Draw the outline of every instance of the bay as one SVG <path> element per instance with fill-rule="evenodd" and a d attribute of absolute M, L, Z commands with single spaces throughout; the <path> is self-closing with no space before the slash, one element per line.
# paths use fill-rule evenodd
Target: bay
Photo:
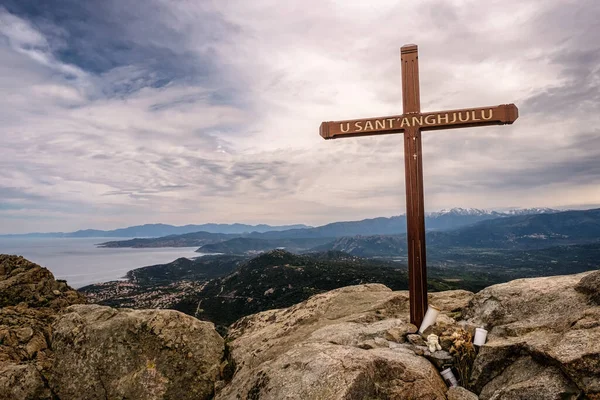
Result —
<path fill-rule="evenodd" d="M 122 279 L 128 270 L 151 265 L 167 263 L 181 257 L 192 258 L 203 256 L 199 253 L 195 253 L 196 247 L 164 248 L 98 248 L 96 244 L 108 241 L 121 240 L 121 238 L 0 238 L 0 254 L 8 254 L 21 255 L 31 261 L 49 269 L 54 275 L 56 279 L 65 279 L 71 287 L 77 288 L 94 283 Z"/>

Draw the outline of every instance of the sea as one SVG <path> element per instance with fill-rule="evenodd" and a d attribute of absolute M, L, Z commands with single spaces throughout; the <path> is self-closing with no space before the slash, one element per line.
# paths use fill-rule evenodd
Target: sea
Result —
<path fill-rule="evenodd" d="M 199 247 L 159 248 L 99 248 L 97 244 L 109 241 L 126 240 L 131 238 L 20 238 L 13 237 L 6 238 L 0 237 L 0 254 L 8 254 L 21 255 L 29 260 L 49 269 L 54 275 L 56 279 L 64 279 L 71 287 L 78 288 L 94 283 L 123 279 L 127 271 L 145 266 L 168 263 L 178 258 L 183 257 L 192 259 L 203 255 L 194 251 Z"/>

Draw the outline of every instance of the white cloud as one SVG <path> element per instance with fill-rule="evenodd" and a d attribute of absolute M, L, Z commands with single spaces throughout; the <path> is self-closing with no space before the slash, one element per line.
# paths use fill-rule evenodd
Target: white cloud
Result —
<path fill-rule="evenodd" d="M 584 57 L 598 49 L 589 36 L 597 36 L 599 29 L 592 15 L 600 16 L 600 7 L 593 2 L 586 5 L 530 1 L 489 1 L 484 8 L 477 1 L 426 2 L 252 1 L 235 0 L 211 4 L 158 2 L 129 23 L 122 21 L 132 47 L 167 48 L 180 71 L 168 84 L 159 84 L 165 73 L 150 56 L 96 73 L 61 59 L 48 38 L 32 22 L 0 10 L 0 123 L 0 188 L 18 188 L 30 197 L 0 199 L 0 203 L 28 206 L 17 210 L 0 208 L 0 232 L 36 230 L 34 220 L 18 218 L 25 213 L 54 217 L 43 225 L 53 231 L 90 227 L 105 228 L 155 221 L 171 223 L 215 222 L 322 223 L 337 220 L 400 214 L 404 207 L 402 136 L 394 135 L 324 142 L 317 133 L 321 121 L 401 113 L 399 46 L 412 42 L 420 45 L 421 95 L 423 111 L 517 102 L 522 114 L 513 126 L 433 132 L 424 134 L 426 207 L 431 210 L 456 206 L 472 207 L 551 206 L 600 203 L 600 194 L 591 182 L 597 172 L 591 160 L 600 153 L 588 142 L 598 136 L 590 128 L 598 125 L 598 115 L 589 111 L 596 98 L 585 89 L 600 86 L 598 66 Z M 560 59 L 580 43 L 581 59 Z M 552 112 L 567 100 L 572 114 Z M 559 97 L 551 90 L 569 87 L 568 97 Z M 63 47 L 74 39 L 62 32 Z M 568 12 L 571 20 L 562 22 L 558 14 Z M 68 203 L 70 210 L 58 209 Z"/>

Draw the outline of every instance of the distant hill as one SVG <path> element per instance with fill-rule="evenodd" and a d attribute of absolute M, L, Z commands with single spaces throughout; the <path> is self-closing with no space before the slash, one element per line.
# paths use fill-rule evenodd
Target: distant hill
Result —
<path fill-rule="evenodd" d="M 208 224 L 177 226 L 165 224 L 147 224 L 112 230 L 98 230 L 92 229 L 80 230 L 73 232 L 32 233 L 17 235 L 0 235 L 0 237 L 58 237 L 73 238 L 96 237 L 141 238 L 149 238 L 185 234 L 204 231 L 203 232 L 227 234 L 239 234 L 255 232 L 265 232 L 304 228 L 308 228 L 308 226 L 302 224 L 274 226 L 264 224 L 256 225 L 238 224 L 240 223 L 228 224 L 218 224 L 210 223 Z"/>
<path fill-rule="evenodd" d="M 394 290 L 408 289 L 408 280 L 406 267 L 390 262 L 368 260 L 338 252 L 333 252 L 305 255 L 297 255 L 281 250 L 273 250 L 251 260 L 229 275 L 208 282 L 201 290 L 176 304 L 172 304 L 173 308 L 220 325 L 228 325 L 243 316 L 269 309 L 285 307 L 301 302 L 314 294 L 345 286 L 363 283 L 382 283 Z M 430 291 L 444 290 L 455 286 L 436 279 L 428 280 Z"/>
<path fill-rule="evenodd" d="M 521 277 L 528 277 L 576 273 L 600 268 L 600 237 L 596 241 L 582 244 L 557 245 L 553 244 L 549 246 L 543 245 L 538 248 L 527 246 L 527 248 L 438 246 L 428 241 L 427 254 L 427 260 L 428 266 L 447 271 L 441 274 L 447 278 L 450 270 L 492 273 L 497 275 L 494 279 L 500 278 L 504 281 Z M 394 259 L 406 262 L 407 256 L 406 235 L 378 235 L 376 236 L 358 236 L 338 239 L 331 243 L 313 248 L 312 251 L 340 251 L 357 257 Z M 478 281 L 493 283 L 486 278 L 481 276 L 474 280 L 470 279 L 472 284 Z M 447 234 L 439 232 L 434 232 L 429 235 L 433 238 Z"/>
<path fill-rule="evenodd" d="M 208 243 L 213 243 L 237 237 L 235 234 L 224 234 L 204 232 L 196 232 L 180 235 L 173 235 L 157 238 L 137 238 L 128 240 L 112 241 L 100 243 L 98 247 L 116 248 L 120 247 L 131 248 L 168 247 L 193 247 L 202 246 Z"/>
<path fill-rule="evenodd" d="M 559 212 L 558 210 L 547 208 L 516 209 L 504 211 L 491 211 L 473 208 L 451 208 L 453 209 L 430 213 L 426 217 L 426 229 L 431 230 L 451 230 L 470 225 L 483 221 L 493 219 L 521 215 L 546 214 Z"/>
<path fill-rule="evenodd" d="M 205 253 L 239 254 L 254 254 L 274 249 L 284 249 L 291 252 L 298 253 L 305 252 L 313 248 L 330 242 L 334 238 L 308 238 L 286 239 L 262 239 L 246 237 L 235 238 L 215 243 L 205 244 L 196 251 L 200 253 Z"/>
<path fill-rule="evenodd" d="M 381 235 L 344 237 L 323 245 L 315 247 L 311 251 L 319 252 L 326 251 L 338 251 L 361 257 L 394 257 L 407 255 L 406 235 Z"/>
<path fill-rule="evenodd" d="M 146 285 L 168 283 L 184 280 L 203 281 L 229 274 L 249 259 L 245 257 L 229 256 L 219 256 L 207 255 L 193 260 L 185 258 L 180 258 L 170 263 L 154 265 L 135 269 L 127 272 L 126 277 L 131 281 L 139 284 Z"/>
<path fill-rule="evenodd" d="M 270 232 L 251 234 L 252 237 L 267 239 L 279 238 L 320 237 L 339 237 L 361 235 L 365 236 L 372 235 L 390 235 L 406 233 L 406 215 L 387 218 L 381 217 L 357 221 L 337 222 L 313 228 L 296 229 L 277 232 Z M 503 212 L 491 211 L 476 209 L 453 208 L 453 209 L 427 214 L 425 218 L 426 230 L 451 230 L 488 220 L 509 217 L 514 215 L 547 214 L 555 213 L 560 211 L 546 208 L 538 208 L 514 210 Z"/>
<path fill-rule="evenodd" d="M 560 246 L 600 242 L 600 209 L 574 211 L 529 215 L 518 215 L 482 221 L 475 224 L 450 231 L 436 231 L 430 232 L 426 235 L 428 250 L 440 250 L 459 247 L 464 248 L 519 249 L 539 249 Z M 376 235 L 368 236 L 358 235 L 358 236 L 339 238 L 332 242 L 313 248 L 312 251 L 326 251 L 330 250 L 341 251 L 363 257 L 393 257 L 406 255 L 406 235 Z"/>
<path fill-rule="evenodd" d="M 328 224 L 323 226 L 312 228 L 295 229 L 276 232 L 254 233 L 250 235 L 252 237 L 266 239 L 314 238 L 331 238 L 357 235 L 390 234 L 406 232 L 406 216 L 396 216 L 388 218 L 382 217 L 358 221 L 338 222 Z"/>
<path fill-rule="evenodd" d="M 446 232 L 439 232 L 434 235 L 428 235 L 428 244 L 439 247 L 455 247 L 524 248 L 540 248 L 561 245 L 591 243 L 600 241 L 600 208 L 590 210 L 584 210 L 528 215 L 520 215 L 483 221 L 473 225 Z"/>

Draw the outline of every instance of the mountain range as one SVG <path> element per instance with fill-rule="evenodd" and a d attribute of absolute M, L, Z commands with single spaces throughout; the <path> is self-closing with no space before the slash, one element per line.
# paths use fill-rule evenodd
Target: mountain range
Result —
<path fill-rule="evenodd" d="M 52 237 L 75 238 L 109 237 L 122 238 L 152 238 L 201 232 L 238 235 L 245 234 L 258 234 L 271 232 L 272 237 L 283 238 L 275 232 L 286 231 L 285 237 L 291 238 L 298 237 L 335 237 L 356 235 L 385 234 L 391 234 L 404 233 L 406 229 L 406 219 L 404 215 L 387 218 L 383 217 L 356 221 L 336 222 L 315 228 L 302 224 L 274 226 L 263 224 L 256 225 L 238 224 L 221 224 L 211 223 L 196 225 L 177 226 L 165 224 L 146 224 L 111 230 L 84 229 L 73 232 L 55 232 L 0 235 L 0 237 Z M 426 229 L 431 230 L 448 230 L 485 220 L 516 215 L 523 215 L 558 212 L 558 210 L 543 208 L 518 209 L 505 211 L 491 211 L 473 208 L 454 208 L 447 210 L 426 214 Z"/>
<path fill-rule="evenodd" d="M 401 215 L 387 218 L 383 217 L 354 221 L 336 222 L 313 228 L 291 229 L 277 232 L 251 233 L 251 237 L 266 239 L 318 238 L 331 238 L 360 235 L 376 235 L 401 234 L 406 232 L 406 215 Z M 455 208 L 441 212 L 428 214 L 425 218 L 426 229 L 430 231 L 439 231 L 450 230 L 492 219 L 507 218 L 517 215 L 527 215 L 550 214 L 559 212 L 558 210 L 548 209 L 531 209 L 515 210 L 508 212 L 489 211 L 477 209 Z"/>
<path fill-rule="evenodd" d="M 30 233 L 24 234 L 14 234 L 0 235 L 0 237 L 52 237 L 75 238 L 113 237 L 118 238 L 141 238 L 158 237 L 170 235 L 179 235 L 201 231 L 213 233 L 232 234 L 239 234 L 251 232 L 263 232 L 305 228 L 309 226 L 302 224 L 274 226 L 264 224 L 254 225 L 241 224 L 237 223 L 231 224 L 221 224 L 211 223 L 196 225 L 175 226 L 166 224 L 159 223 L 157 224 L 147 224 L 134 226 L 112 230 L 104 230 L 88 229 L 71 232 Z"/>
<path fill-rule="evenodd" d="M 591 210 L 569 211 L 554 213 L 526 215 L 519 215 L 482 221 L 471 225 L 452 230 L 429 232 L 426 237 L 428 249 L 435 250 L 454 248 L 498 249 L 514 250 L 539 249 L 560 246 L 579 245 L 600 242 L 600 208 Z M 339 238 L 310 250 L 313 251 L 341 251 L 363 257 L 390 257 L 406 255 L 406 235 L 361 235 Z M 221 244 L 224 248 L 228 241 Z"/>
<path fill-rule="evenodd" d="M 355 246 L 370 248 L 361 256 L 395 256 L 406 247 L 404 230 L 398 226 L 398 219 L 404 217 L 391 217 L 329 224 L 321 227 L 236 235 L 215 234 L 206 232 L 199 232 L 183 235 L 174 235 L 158 238 L 135 239 L 102 243 L 102 247 L 199 247 L 198 252 L 203 253 L 251 254 L 277 248 L 283 248 L 296 253 L 316 251 L 338 250 L 352 253 Z M 523 214 L 486 219 L 452 229 L 436 230 L 429 230 L 427 237 L 428 244 L 439 247 L 519 248 L 538 248 L 556 245 L 579 244 L 597 241 L 600 236 L 600 216 L 597 209 L 559 212 L 548 212 L 540 214 Z M 475 214 L 468 213 L 469 220 Z M 450 214 L 443 214 L 445 218 Z M 463 219 L 464 225 L 468 221 Z"/>
<path fill-rule="evenodd" d="M 288 240 L 304 242 L 308 239 L 314 239 L 312 246 L 326 243 L 336 238 L 349 236 L 364 235 L 387 235 L 402 234 L 406 232 L 406 216 L 396 216 L 387 218 L 383 217 L 356 221 L 337 222 L 313 228 L 299 228 L 276 231 L 244 233 L 240 234 L 224 234 L 208 232 L 198 232 L 181 235 L 171 235 L 155 238 L 140 238 L 102 243 L 101 247 L 187 247 L 202 246 L 240 237 L 271 241 L 271 244 L 263 244 L 255 240 L 256 250 L 261 250 L 261 245 L 266 245 L 270 248 L 285 247 L 291 247 L 293 251 L 300 249 L 307 249 L 305 243 L 298 245 L 292 245 Z M 521 215 L 542 215 L 560 213 L 556 210 L 546 209 L 533 209 L 523 210 L 519 213 L 500 213 L 495 211 L 491 212 L 475 209 L 463 209 L 457 208 L 445 212 L 432 214 L 426 217 L 426 228 L 430 231 L 442 231 L 455 229 L 488 220 L 510 218 Z M 205 252 L 221 252 L 221 250 L 212 248 L 201 250 Z M 287 242 L 275 243 L 282 240 Z"/>

